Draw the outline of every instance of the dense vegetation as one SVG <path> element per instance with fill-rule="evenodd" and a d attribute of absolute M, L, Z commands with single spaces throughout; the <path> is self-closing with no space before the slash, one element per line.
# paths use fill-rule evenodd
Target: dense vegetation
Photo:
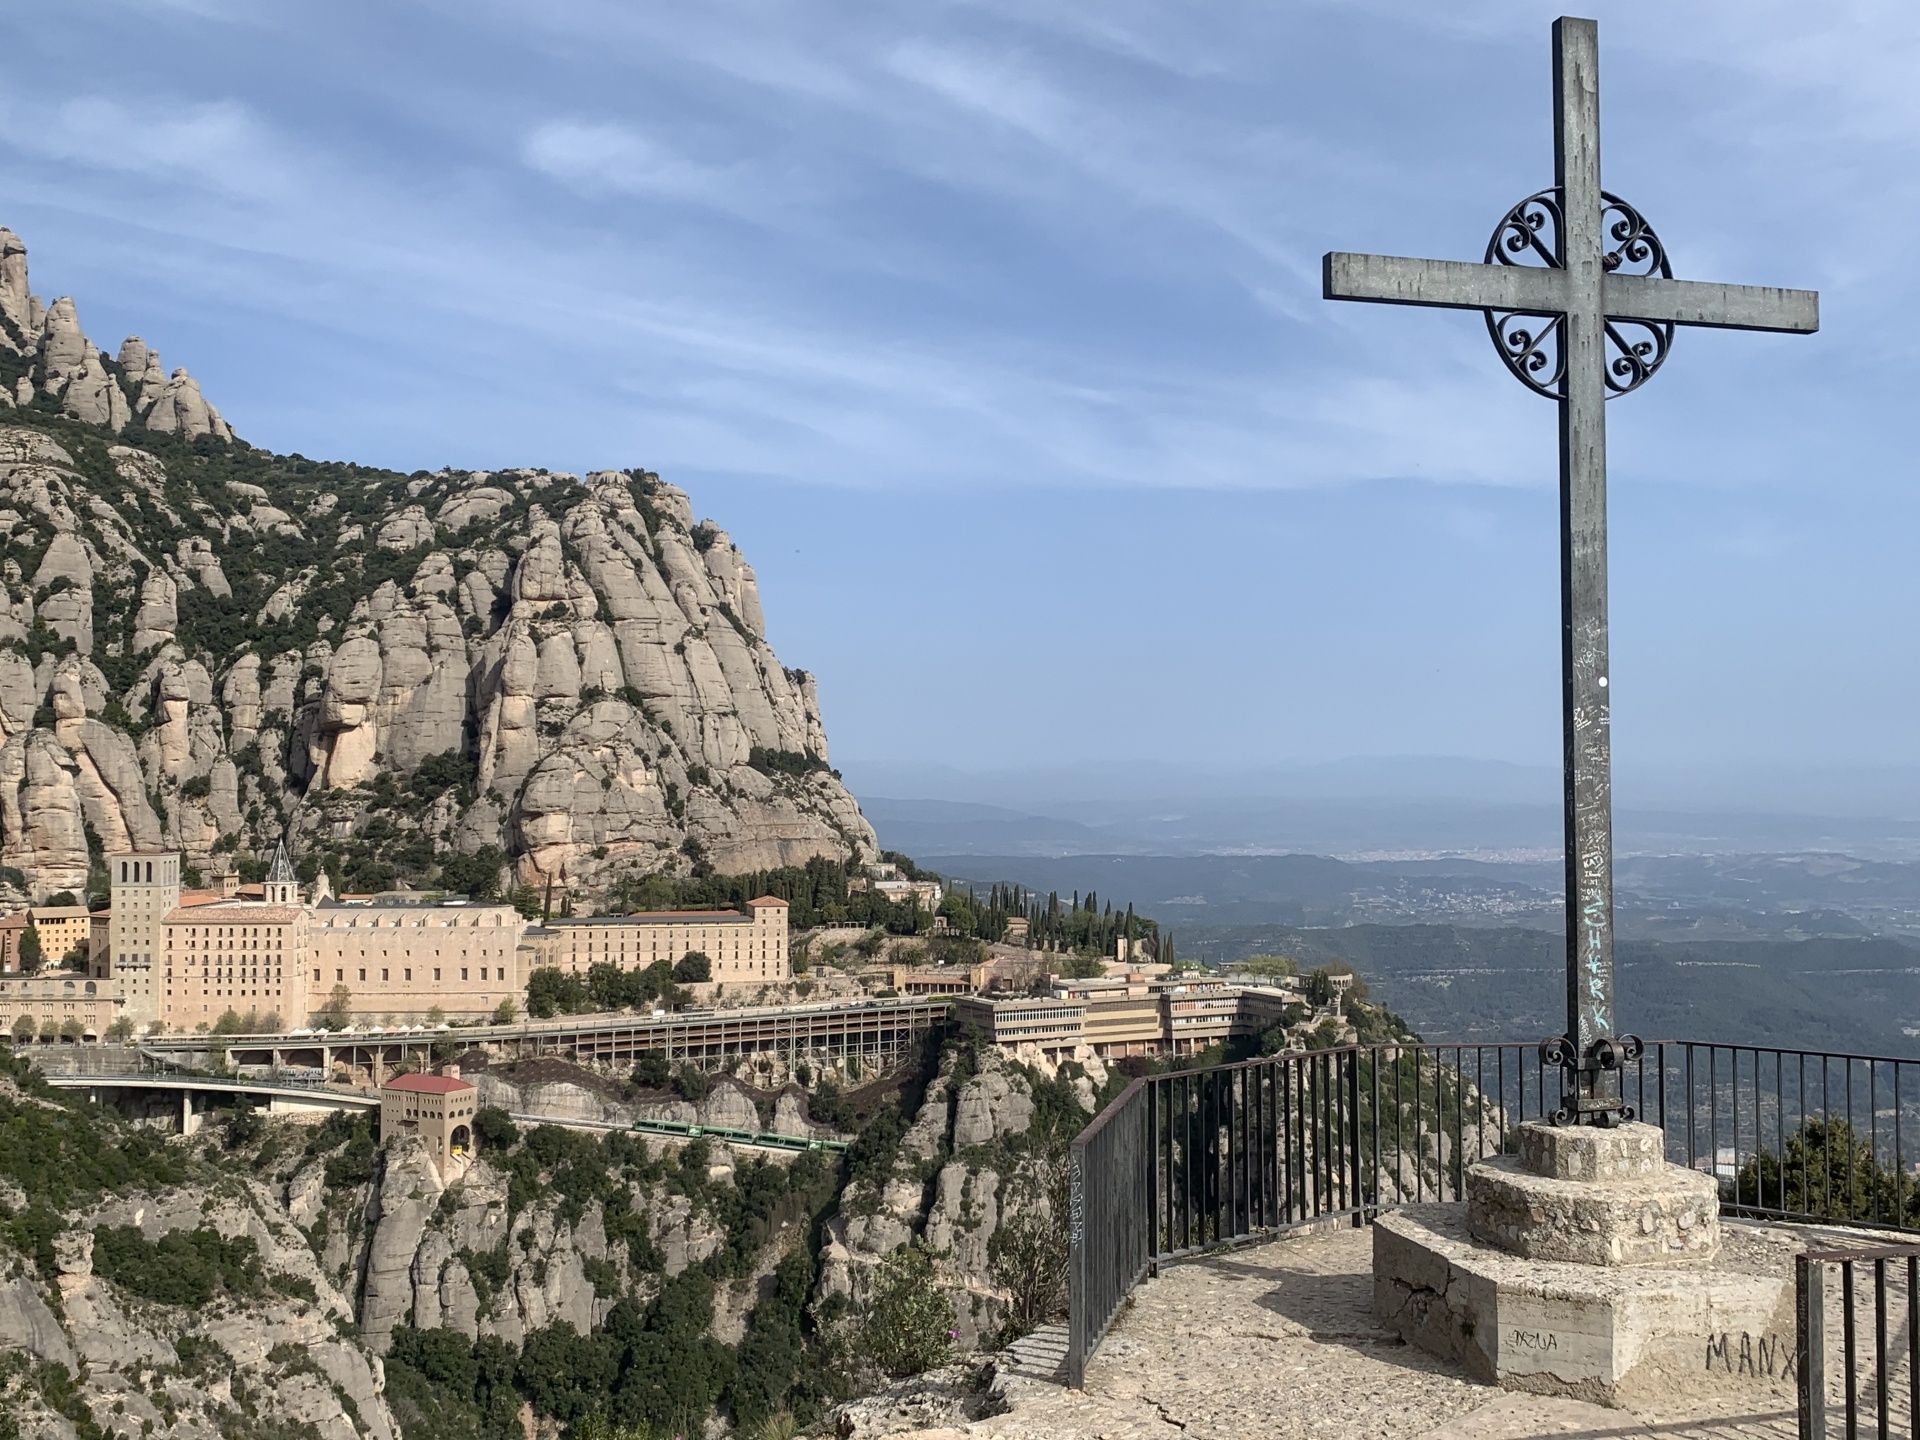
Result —
<path fill-rule="evenodd" d="M 125 1226 L 95 1229 L 92 1255 L 94 1272 L 151 1302 L 199 1309 L 222 1292 L 242 1297 L 260 1294 L 264 1280 L 257 1246 L 249 1235 L 226 1238 L 210 1228 L 169 1232 L 156 1241 L 147 1241 L 138 1228 Z"/>
<path fill-rule="evenodd" d="M 696 1433 L 716 1406 L 749 1435 L 779 1415 L 810 1423 L 848 1390 L 847 1360 L 807 1314 L 822 1223 L 837 1199 L 840 1176 L 824 1152 L 808 1152 L 787 1165 L 736 1160 L 731 1183 L 708 1178 L 713 1152 L 705 1140 L 656 1154 L 642 1138 L 616 1132 L 601 1138 L 543 1125 L 522 1133 L 499 1112 L 481 1111 L 475 1125 L 509 1180 L 508 1212 L 558 1198 L 560 1219 L 576 1223 L 588 1205 L 600 1205 L 609 1242 L 624 1245 L 633 1270 L 653 1277 L 651 1299 L 622 1296 L 590 1335 L 562 1322 L 530 1334 L 518 1353 L 493 1337 L 470 1342 L 452 1331 L 399 1329 L 387 1360 L 388 1394 L 410 1440 L 520 1440 L 519 1405 L 584 1435 L 594 1419 L 642 1436 Z M 709 1258 L 670 1278 L 631 1195 L 635 1184 L 686 1196 L 725 1236 Z M 772 1244 L 786 1245 L 735 1349 L 711 1337 L 716 1288 L 751 1275 Z M 496 1275 L 489 1256 L 466 1256 L 478 1288 L 507 1278 L 504 1253 Z M 898 1144 L 898 1109 L 888 1106 L 879 1125 Z"/>

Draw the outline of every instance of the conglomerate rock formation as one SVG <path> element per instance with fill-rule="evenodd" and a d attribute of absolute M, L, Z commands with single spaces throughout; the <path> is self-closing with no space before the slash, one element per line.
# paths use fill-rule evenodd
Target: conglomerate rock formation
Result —
<path fill-rule="evenodd" d="M 729 874 L 873 851 L 873 833 L 832 771 L 812 677 L 780 665 L 767 641 L 754 573 L 724 532 L 695 518 L 687 495 L 646 471 L 397 472 L 269 454 L 242 443 L 182 369 L 165 376 L 156 353 L 130 338 L 113 360 L 84 337 L 70 299 L 45 306 L 28 292 L 24 246 L 0 228 L 0 860 L 35 897 L 85 886 L 91 859 L 119 847 L 178 846 L 196 866 L 225 851 L 254 857 L 291 825 L 297 848 L 324 845 L 349 886 L 432 882 L 448 856 L 501 853 L 512 869 L 501 881 L 593 893 L 621 875 L 713 867 Z"/>

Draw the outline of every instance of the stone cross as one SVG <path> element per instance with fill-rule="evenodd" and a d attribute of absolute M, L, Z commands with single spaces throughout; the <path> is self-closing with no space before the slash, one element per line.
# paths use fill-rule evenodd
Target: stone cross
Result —
<path fill-rule="evenodd" d="M 1610 1124 L 1632 1115 L 1623 1103 L 1618 1066 L 1638 1053 L 1638 1041 L 1614 1034 L 1611 817 L 1606 560 L 1605 400 L 1643 384 L 1668 355 L 1676 325 L 1809 333 L 1819 328 L 1816 292 L 1674 280 L 1661 242 L 1636 210 L 1600 187 L 1597 23 L 1565 16 L 1554 23 L 1555 186 L 1515 206 L 1501 221 L 1480 264 L 1334 252 L 1324 256 L 1324 298 L 1483 310 L 1495 346 L 1516 378 L 1559 405 L 1563 716 L 1568 1014 L 1566 1035 L 1543 1046 L 1548 1061 L 1563 1068 L 1561 1120 Z"/>

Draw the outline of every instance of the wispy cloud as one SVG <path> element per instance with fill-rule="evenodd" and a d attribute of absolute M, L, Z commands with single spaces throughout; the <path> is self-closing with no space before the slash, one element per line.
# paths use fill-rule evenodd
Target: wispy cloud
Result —
<path fill-rule="evenodd" d="M 171 105 L 165 102 L 139 107 L 105 96 L 83 96 L 63 101 L 15 130 L 15 143 L 25 150 L 62 161 L 169 183 L 185 182 L 230 196 L 272 200 L 289 198 L 298 187 L 295 161 L 251 108 L 229 99 Z"/>
<path fill-rule="evenodd" d="M 650 137 L 624 125 L 568 119 L 544 122 L 527 135 L 521 154 L 528 166 L 562 183 L 591 194 L 617 193 L 706 202 L 727 191 L 740 172 L 694 164 Z"/>

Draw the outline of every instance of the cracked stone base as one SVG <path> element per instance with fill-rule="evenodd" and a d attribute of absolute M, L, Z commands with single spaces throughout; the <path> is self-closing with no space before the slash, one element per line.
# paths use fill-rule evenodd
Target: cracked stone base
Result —
<path fill-rule="evenodd" d="M 1524 1258 L 1476 1241 L 1466 1228 L 1466 1205 L 1412 1206 L 1379 1218 L 1374 1224 L 1374 1310 L 1380 1321 L 1410 1343 L 1458 1364 L 1482 1383 L 1618 1406 L 1731 1389 L 1777 1398 L 1793 1391 L 1793 1259 L 1801 1243 L 1764 1227 L 1728 1224 L 1717 1259 L 1669 1268 L 1618 1268 Z"/>
<path fill-rule="evenodd" d="M 1502 1157 L 1474 1163 L 1467 1176 L 1468 1229 L 1475 1238 L 1524 1258 L 1605 1266 L 1669 1266 L 1710 1261 L 1719 1249 L 1718 1187 L 1711 1176 L 1661 1162 L 1654 1171 L 1598 1181 L 1560 1178 L 1529 1172 L 1524 1154 L 1520 1161 Z"/>

